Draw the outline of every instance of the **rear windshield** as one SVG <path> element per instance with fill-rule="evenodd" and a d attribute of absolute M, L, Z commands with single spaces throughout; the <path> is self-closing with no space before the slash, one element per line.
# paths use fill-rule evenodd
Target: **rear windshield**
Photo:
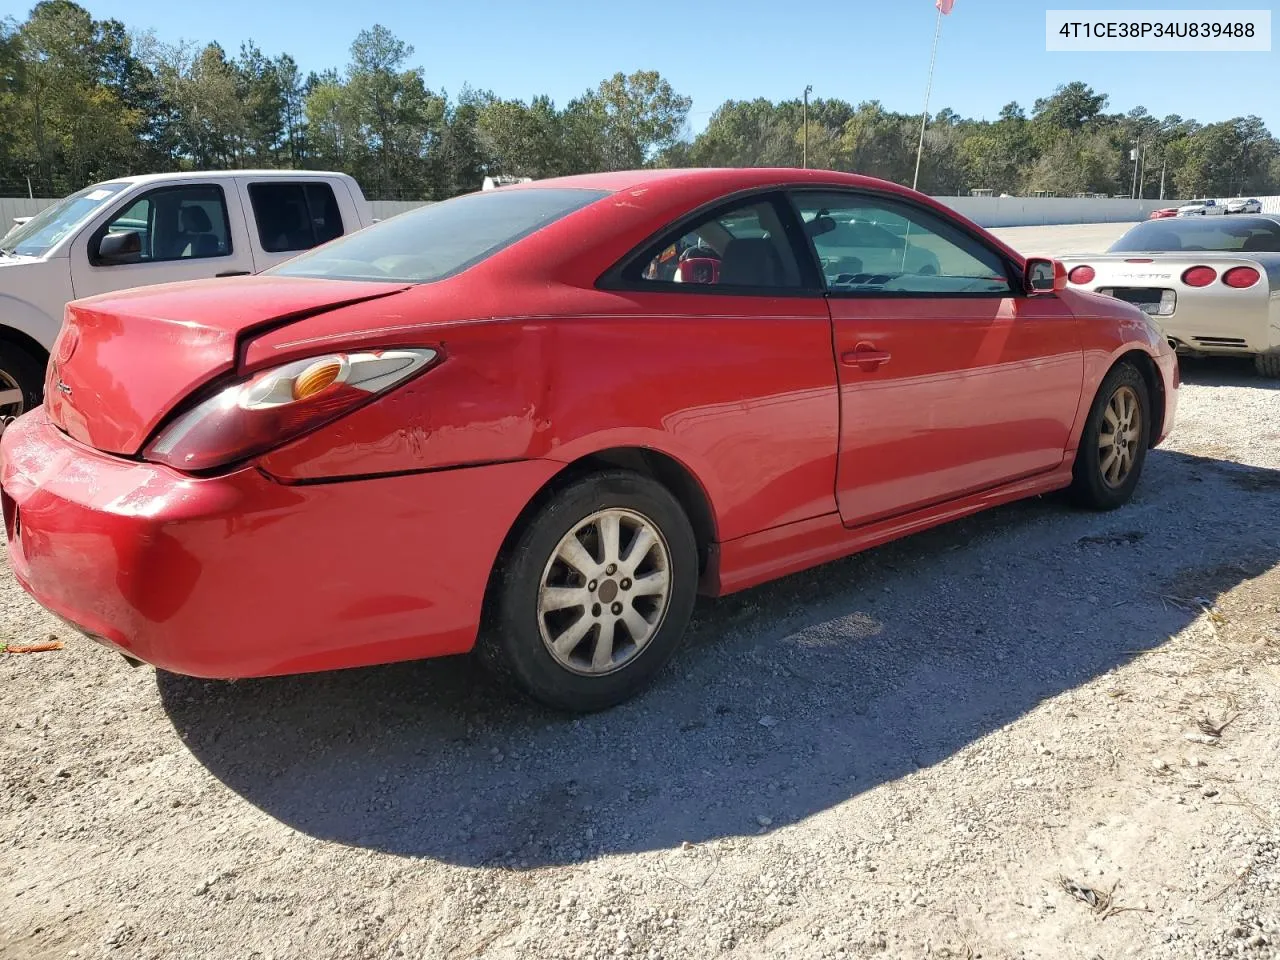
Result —
<path fill-rule="evenodd" d="M 414 283 L 438 281 L 462 271 L 549 224 L 608 195 L 606 191 L 565 188 L 527 188 L 477 192 L 415 209 L 331 242 L 264 272 L 281 276 L 361 280 L 388 280 Z"/>
<path fill-rule="evenodd" d="M 1111 247 L 1109 252 L 1213 251 L 1246 253 L 1255 252 L 1280 252 L 1280 222 L 1262 219 L 1243 219 L 1218 217 L 1210 219 L 1170 218 L 1144 222 L 1132 228 Z"/>

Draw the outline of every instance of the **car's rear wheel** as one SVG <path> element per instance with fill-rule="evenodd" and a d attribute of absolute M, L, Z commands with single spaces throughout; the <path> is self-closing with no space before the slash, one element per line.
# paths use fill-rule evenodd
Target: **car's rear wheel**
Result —
<path fill-rule="evenodd" d="M 41 404 L 45 368 L 43 364 L 24 349 L 10 342 L 0 340 L 0 418 L 17 417 Z"/>
<path fill-rule="evenodd" d="M 1129 501 L 1139 481 L 1149 445 L 1152 426 L 1149 391 L 1143 376 L 1131 363 L 1123 362 L 1113 368 L 1104 379 L 1092 405 L 1074 463 L 1071 496 L 1080 505 L 1101 510 L 1114 509 Z"/>
<path fill-rule="evenodd" d="M 1254 355 L 1255 369 L 1260 376 L 1271 378 L 1280 379 L 1280 350 L 1275 350 Z"/>
<path fill-rule="evenodd" d="M 698 556 L 694 532 L 680 504 L 662 485 L 628 471 L 610 471 L 587 476 L 562 489 L 537 512 L 502 558 L 491 585 L 492 595 L 477 649 L 483 661 L 500 676 L 540 702 L 566 711 L 587 712 L 608 708 L 631 698 L 651 682 L 678 646 L 688 624 L 696 594 Z"/>

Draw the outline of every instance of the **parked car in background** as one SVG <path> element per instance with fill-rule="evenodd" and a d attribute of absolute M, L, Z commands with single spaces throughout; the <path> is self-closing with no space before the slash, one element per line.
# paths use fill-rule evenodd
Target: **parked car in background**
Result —
<path fill-rule="evenodd" d="M 92 185 L 40 212 L 0 239 L 0 417 L 17 415 L 41 402 L 46 364 L 69 300 L 126 288 L 202 278 L 226 277 L 259 272 L 307 249 L 370 224 L 370 208 L 355 180 L 345 174 L 272 170 L 166 174 L 129 177 Z"/>
<path fill-rule="evenodd" d="M 1175 217 L 1179 214 L 1179 209 L 1174 207 L 1155 210 L 1150 214 L 1149 219 L 1162 219 Z"/>
<path fill-rule="evenodd" d="M 1191 201 L 1179 207 L 1176 214 L 1181 217 L 1192 216 L 1221 215 L 1225 213 L 1225 206 L 1212 199 L 1203 199 Z"/>
<path fill-rule="evenodd" d="M 1226 212 L 1229 214 L 1258 214 L 1262 213 L 1262 203 L 1257 199 L 1249 199 L 1237 198 L 1228 201 L 1226 205 Z"/>
<path fill-rule="evenodd" d="M 1024 256 L 931 198 L 881 180 L 816 170 L 709 169 L 614 172 L 515 185 L 423 206 L 254 276 L 129 291 L 73 302 L 54 349 L 48 403 L 18 420 L 0 437 L 0 487 L 12 572 L 40 602 L 106 645 L 171 672 L 225 678 L 293 673 L 479 651 L 484 661 L 536 699 L 572 711 L 598 710 L 629 698 L 656 676 L 682 639 L 698 592 L 720 596 L 1019 498 L 1067 489 L 1080 505 L 1109 510 L 1131 499 L 1148 451 L 1170 432 L 1179 388 L 1176 353 L 1136 307 L 1069 288 L 1062 264 Z"/>
<path fill-rule="evenodd" d="M 1253 357 L 1259 374 L 1280 379 L 1280 216 L 1236 216 L 1211 224 L 1197 220 L 1146 221 L 1133 227 L 1103 254 L 1081 254 L 1063 258 L 1071 285 L 1122 299 L 1138 306 L 1157 320 L 1172 344 L 1182 353 Z"/>

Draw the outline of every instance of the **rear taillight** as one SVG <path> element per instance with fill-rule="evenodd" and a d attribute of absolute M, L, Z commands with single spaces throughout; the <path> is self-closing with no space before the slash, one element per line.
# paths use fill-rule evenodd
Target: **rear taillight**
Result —
<path fill-rule="evenodd" d="M 1255 285 L 1261 278 L 1260 272 L 1252 267 L 1236 267 L 1227 271 L 1222 277 L 1223 283 L 1232 288 L 1243 289 Z"/>
<path fill-rule="evenodd" d="M 1091 266 L 1085 265 L 1081 265 L 1072 269 L 1068 275 L 1068 280 L 1074 284 L 1086 284 L 1090 282 L 1095 278 L 1096 274 L 1095 270 Z"/>
<path fill-rule="evenodd" d="M 395 350 L 331 354 L 298 361 L 256 374 L 248 380 L 228 386 L 169 423 L 143 452 L 146 459 L 191 472 L 214 469 L 260 454 L 348 413 L 414 376 L 437 358 L 437 351 L 430 349 Z"/>
<path fill-rule="evenodd" d="M 1217 279 L 1217 273 L 1213 268 L 1206 266 L 1198 266 L 1187 269 L 1180 278 L 1185 285 L 1198 288 L 1210 285 Z"/>

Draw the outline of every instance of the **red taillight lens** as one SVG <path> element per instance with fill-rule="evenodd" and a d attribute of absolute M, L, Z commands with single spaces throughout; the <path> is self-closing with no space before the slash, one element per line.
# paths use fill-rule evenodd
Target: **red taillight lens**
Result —
<path fill-rule="evenodd" d="M 190 472 L 209 470 L 252 457 L 348 413 L 418 373 L 438 357 L 433 349 L 407 349 L 364 353 L 336 354 L 302 360 L 257 374 L 246 381 L 229 386 L 172 421 L 143 452 L 147 459 Z"/>
<path fill-rule="evenodd" d="M 1091 266 L 1085 265 L 1081 265 L 1072 269 L 1068 275 L 1068 280 L 1074 284 L 1086 284 L 1090 282 L 1095 278 L 1096 274 L 1095 270 Z"/>
<path fill-rule="evenodd" d="M 1228 270 L 1223 276 L 1223 283 L 1230 287 L 1241 289 L 1250 287 L 1257 283 L 1261 278 L 1260 272 L 1252 267 L 1238 267 Z"/>
<path fill-rule="evenodd" d="M 1218 278 L 1215 269 L 1205 266 L 1197 266 L 1188 269 L 1183 273 L 1181 280 L 1185 285 L 1193 287 L 1205 287 L 1213 283 Z"/>

